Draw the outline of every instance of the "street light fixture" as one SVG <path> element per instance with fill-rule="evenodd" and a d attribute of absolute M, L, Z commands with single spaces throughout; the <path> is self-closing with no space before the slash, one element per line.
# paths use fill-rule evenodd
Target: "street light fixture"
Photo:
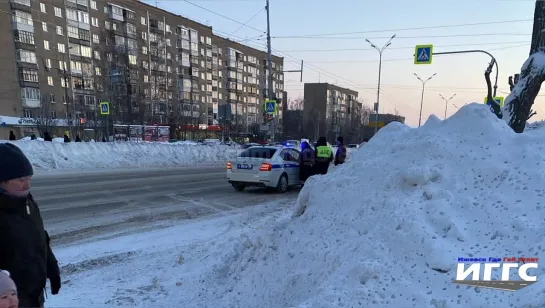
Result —
<path fill-rule="evenodd" d="M 445 113 L 444 117 L 445 119 L 447 118 L 447 114 L 448 102 L 453 99 L 456 95 L 457 94 L 453 94 L 450 98 L 447 99 L 441 94 L 438 95 L 445 101 Z M 454 106 L 456 107 L 455 104 Z"/>
<path fill-rule="evenodd" d="M 378 79 L 377 96 L 377 100 L 375 108 L 375 134 L 377 133 L 378 129 L 378 120 L 379 102 L 380 96 L 381 76 L 381 72 L 382 56 L 383 52 L 387 47 L 391 45 L 391 41 L 395 38 L 396 34 L 394 34 L 385 45 L 381 48 L 379 48 L 370 41 L 370 40 L 366 39 L 366 40 L 370 45 L 372 47 L 378 51 L 379 53 L 379 66 Z"/>
<path fill-rule="evenodd" d="M 419 119 L 419 128 L 421 125 L 422 112 L 423 106 L 424 94 L 425 88 L 425 84 L 434 77 L 438 73 L 435 73 L 426 79 L 422 79 L 418 74 L 414 73 L 414 74 L 418 80 L 422 82 L 422 90 L 421 101 Z"/>

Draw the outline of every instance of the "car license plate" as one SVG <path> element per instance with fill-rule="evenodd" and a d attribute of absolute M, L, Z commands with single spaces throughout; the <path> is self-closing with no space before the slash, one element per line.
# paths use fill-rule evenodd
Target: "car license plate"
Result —
<path fill-rule="evenodd" d="M 237 169 L 242 169 L 251 170 L 253 167 L 253 165 L 245 164 L 237 164 Z"/>

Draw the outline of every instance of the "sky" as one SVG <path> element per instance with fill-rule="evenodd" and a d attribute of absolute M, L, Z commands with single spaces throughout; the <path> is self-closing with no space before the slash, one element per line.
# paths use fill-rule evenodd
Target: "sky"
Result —
<path fill-rule="evenodd" d="M 376 102 L 378 77 L 379 53 L 367 43 L 366 38 L 381 48 L 395 34 L 391 44 L 383 53 L 380 102 L 379 113 L 398 113 L 406 117 L 406 124 L 418 126 L 422 89 L 422 83 L 416 78 L 415 73 L 423 79 L 436 74 L 425 86 L 422 114 L 422 124 L 432 113 L 444 119 L 446 106 L 447 118 L 466 103 L 483 102 L 486 95 L 485 72 L 491 57 L 478 53 L 434 56 L 431 65 L 415 65 L 413 58 L 415 45 L 434 44 L 434 52 L 459 51 L 477 49 L 488 51 L 496 58 L 499 67 L 498 96 L 509 95 L 508 77 L 519 72 L 522 64 L 528 58 L 533 24 L 534 0 L 459 0 L 453 1 L 421 0 L 416 1 L 398 0 L 369 1 L 363 0 L 271 0 L 270 9 L 272 45 L 273 53 L 285 59 L 284 70 L 299 70 L 301 60 L 304 60 L 303 83 L 298 73 L 285 73 L 285 88 L 290 99 L 303 98 L 304 83 L 326 82 L 358 91 L 360 102 L 371 107 Z M 265 51 L 266 12 L 264 0 L 151 0 L 146 2 L 213 27 L 215 33 Z M 534 105 L 535 115 L 531 121 L 545 119 L 545 93 L 541 92 Z M 456 94 L 447 104 L 439 95 L 447 99 Z"/>

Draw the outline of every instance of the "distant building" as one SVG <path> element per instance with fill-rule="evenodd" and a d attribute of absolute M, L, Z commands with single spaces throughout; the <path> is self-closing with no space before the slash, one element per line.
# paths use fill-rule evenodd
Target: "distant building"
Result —
<path fill-rule="evenodd" d="M 326 83 L 305 83 L 304 88 L 303 129 L 304 137 L 314 140 L 321 136 L 325 136 L 332 143 L 337 136 L 343 135 L 343 131 L 349 130 L 355 110 L 359 110 L 355 106 L 360 104 L 357 100 L 358 96 L 358 92 Z"/>

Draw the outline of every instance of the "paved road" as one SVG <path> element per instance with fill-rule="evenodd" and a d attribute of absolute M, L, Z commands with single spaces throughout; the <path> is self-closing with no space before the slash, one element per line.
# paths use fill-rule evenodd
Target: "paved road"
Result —
<path fill-rule="evenodd" d="M 33 177 L 32 192 L 40 207 L 45 224 L 56 244 L 65 245 L 96 238 L 110 237 L 169 225 L 176 221 L 200 218 L 204 216 L 226 212 L 275 200 L 295 199 L 299 190 L 293 190 L 284 195 L 268 193 L 261 189 L 248 189 L 241 193 L 235 191 L 227 182 L 224 168 L 212 167 L 203 168 L 171 168 L 130 170 L 105 172 L 50 174 L 38 174 Z"/>

